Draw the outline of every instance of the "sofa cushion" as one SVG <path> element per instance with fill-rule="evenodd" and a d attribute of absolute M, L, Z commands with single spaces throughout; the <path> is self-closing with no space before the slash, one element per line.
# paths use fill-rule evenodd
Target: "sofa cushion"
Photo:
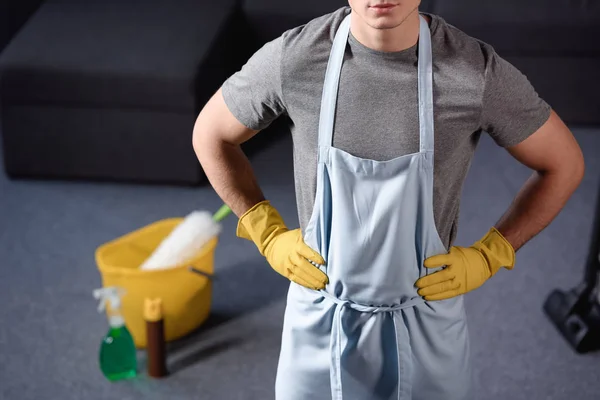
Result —
<path fill-rule="evenodd" d="M 433 12 L 441 16 L 448 22 L 470 35 L 490 44 L 502 55 L 559 56 L 600 56 L 600 1 L 572 0 L 459 0 L 448 1 L 438 0 L 434 2 Z"/>
<path fill-rule="evenodd" d="M 0 94 L 4 100 L 8 97 L 11 103 L 39 104 L 52 103 L 118 107 L 155 108 L 178 111 L 195 109 L 194 88 L 199 70 L 215 44 L 217 35 L 226 28 L 227 21 L 235 6 L 235 0 L 221 0 L 217 3 L 194 0 L 122 0 L 118 1 L 94 0 L 79 1 L 71 0 L 49 0 L 33 16 L 0 56 Z M 205 76 L 200 79 L 215 79 Z"/>

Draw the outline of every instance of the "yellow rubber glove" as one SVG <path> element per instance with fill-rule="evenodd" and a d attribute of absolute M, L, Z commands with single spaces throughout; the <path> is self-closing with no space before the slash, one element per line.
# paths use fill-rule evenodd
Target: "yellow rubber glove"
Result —
<path fill-rule="evenodd" d="M 513 269 L 515 261 L 515 253 L 511 244 L 495 228 L 491 228 L 489 232 L 481 239 L 468 248 L 453 246 L 448 254 L 438 255 L 429 258 L 424 261 L 425 268 L 436 268 L 446 265 L 444 269 L 421 278 L 415 284 L 418 289 L 418 294 L 429 301 L 448 299 L 471 291 L 481 286 L 501 268 Z"/>
<path fill-rule="evenodd" d="M 273 269 L 290 280 L 310 289 L 318 290 L 323 289 L 328 281 L 327 275 L 310 263 L 325 265 L 324 259 L 304 242 L 300 229 L 290 230 L 286 227 L 279 213 L 267 200 L 257 204 L 240 217 L 237 229 L 237 236 L 254 242 L 262 255 L 266 258 Z"/>

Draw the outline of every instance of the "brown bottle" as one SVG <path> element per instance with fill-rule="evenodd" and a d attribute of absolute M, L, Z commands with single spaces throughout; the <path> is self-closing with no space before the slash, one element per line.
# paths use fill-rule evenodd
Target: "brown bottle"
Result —
<path fill-rule="evenodd" d="M 168 372 L 166 366 L 166 345 L 164 333 L 164 322 L 162 312 L 162 301 L 160 298 L 154 299 L 145 298 L 144 317 L 146 322 L 147 342 L 147 359 L 148 375 L 155 378 L 167 376 Z"/>

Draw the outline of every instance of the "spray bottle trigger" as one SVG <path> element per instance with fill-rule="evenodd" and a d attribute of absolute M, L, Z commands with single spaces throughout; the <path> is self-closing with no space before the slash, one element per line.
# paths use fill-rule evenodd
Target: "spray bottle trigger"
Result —
<path fill-rule="evenodd" d="M 106 302 L 110 302 L 110 306 L 112 310 L 119 310 L 121 305 L 121 298 L 125 293 L 125 289 L 118 287 L 108 287 L 106 288 L 96 289 L 93 291 L 93 295 L 97 300 L 101 300 L 98 306 L 98 312 L 103 312 L 106 308 Z"/>

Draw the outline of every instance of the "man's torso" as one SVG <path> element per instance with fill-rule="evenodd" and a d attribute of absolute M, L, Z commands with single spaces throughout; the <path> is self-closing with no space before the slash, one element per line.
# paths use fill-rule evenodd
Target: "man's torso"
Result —
<path fill-rule="evenodd" d="M 434 197 L 433 202 L 436 227 L 444 244 L 449 247 L 456 235 L 462 186 L 481 132 L 484 90 L 493 49 L 447 24 L 443 19 L 432 15 L 430 26 L 432 40 L 435 141 Z M 418 93 L 417 84 L 417 45 L 401 52 L 383 53 L 365 47 L 350 34 L 341 74 L 334 131 L 333 145 L 355 156 L 382 161 L 417 152 L 419 148 Z M 285 33 L 271 45 L 278 53 L 280 79 L 279 84 L 280 107 L 290 117 L 294 146 L 295 183 L 300 225 L 305 228 L 311 216 L 316 191 L 317 139 L 323 81 L 335 32 L 350 9 L 345 7 Z M 239 103 L 233 107 L 235 88 L 244 86 L 240 75 L 224 85 L 224 99 L 243 123 L 245 111 Z M 524 139 L 539 122 L 532 117 L 520 132 L 514 132 L 514 143 Z M 525 87 L 529 100 L 542 111 L 546 105 Z"/>

